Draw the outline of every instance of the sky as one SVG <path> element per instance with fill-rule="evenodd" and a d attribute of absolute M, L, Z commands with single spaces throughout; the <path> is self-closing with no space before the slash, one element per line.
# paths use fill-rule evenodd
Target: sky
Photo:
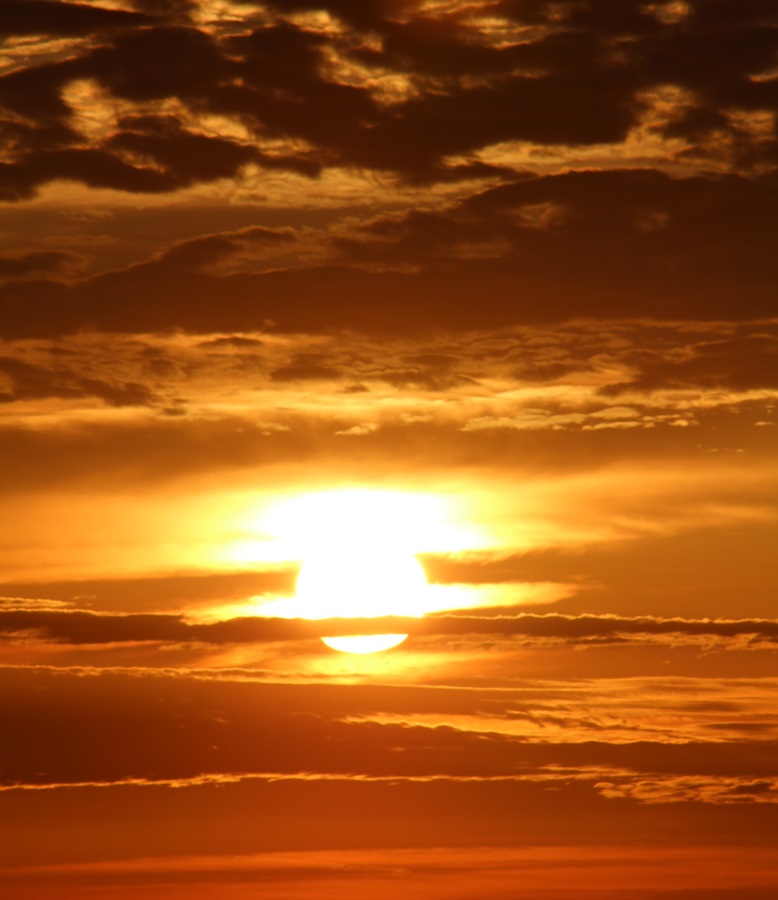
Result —
<path fill-rule="evenodd" d="M 778 8 L 766 0 L 0 0 L 0 890 L 18 900 L 386 899 L 390 900 L 765 900 L 778 892 L 778 414 Z M 370 654 L 367 637 L 389 635 L 396 646 Z M 348 637 L 346 653 L 320 640 Z"/>

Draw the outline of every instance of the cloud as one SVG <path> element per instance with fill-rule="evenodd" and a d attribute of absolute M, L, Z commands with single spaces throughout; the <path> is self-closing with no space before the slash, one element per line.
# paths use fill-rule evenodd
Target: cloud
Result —
<path fill-rule="evenodd" d="M 294 266 L 251 274 L 216 275 L 194 270 L 200 248 L 204 262 L 268 250 L 289 240 L 289 232 L 255 228 L 206 237 L 165 250 L 156 261 L 98 275 L 70 286 L 53 281 L 5 285 L 0 291 L 4 335 L 7 339 L 61 337 L 78 331 L 164 333 L 179 330 L 195 334 L 272 330 L 318 334 L 345 329 L 386 335 L 417 334 L 431 336 L 444 326 L 448 333 L 580 318 L 649 317 L 661 320 L 743 320 L 769 317 L 774 309 L 772 287 L 778 274 L 773 249 L 767 238 L 778 201 L 772 181 L 734 177 L 672 178 L 659 172 L 618 170 L 577 172 L 530 178 L 476 194 L 432 215 L 408 214 L 371 223 L 336 241 L 328 264 Z M 168 178 L 160 168 L 134 168 L 99 151 L 75 149 L 51 152 L 67 167 L 81 167 L 99 175 L 158 180 Z M 547 223 L 535 224 L 524 215 L 548 203 L 559 212 Z M 668 224 L 646 231 L 646 217 L 659 216 Z M 495 248 L 471 258 L 468 246 L 485 244 Z M 381 263 L 379 270 L 361 268 L 365 259 Z M 395 270 L 398 262 L 414 271 Z"/>
<path fill-rule="evenodd" d="M 5 36 L 18 35 L 54 35 L 81 36 L 125 28 L 151 25 L 157 22 L 157 18 L 118 9 L 103 8 L 75 2 L 62 3 L 55 0 L 1 0 L 0 5 L 0 34 Z"/>
<path fill-rule="evenodd" d="M 44 598 L 32 597 L 0 596 L 0 612 L 27 610 L 41 611 L 42 610 L 60 610 L 72 608 L 73 604 L 68 601 Z M 41 592 L 40 586 L 37 586 L 37 593 Z"/>
<path fill-rule="evenodd" d="M 712 618 L 732 618 L 733 598 L 737 597 L 739 618 L 775 619 L 775 576 L 772 553 L 776 538 L 776 525 L 754 522 L 737 527 L 696 528 L 641 535 L 638 540 L 598 543 L 569 553 L 540 548 L 530 553 L 430 555 L 422 559 L 429 579 L 434 582 L 473 584 L 560 581 L 579 584 L 579 592 L 561 602 L 555 610 L 569 615 L 614 612 L 629 616 L 650 615 L 666 618 L 708 616 Z M 651 571 L 651 579 L 635 579 L 635 572 Z M 715 559 L 715 578 L 710 568 Z M 667 512 L 659 516 L 667 523 Z"/>
<path fill-rule="evenodd" d="M 549 410 L 529 409 L 516 417 L 499 417 L 489 416 L 476 418 L 468 421 L 463 427 L 463 431 L 470 432 L 492 429 L 539 430 L 562 430 L 572 428 L 596 429 L 607 428 L 624 428 L 653 426 L 650 420 L 644 421 L 636 410 L 628 407 L 607 407 L 585 413 L 555 413 Z"/>
<path fill-rule="evenodd" d="M 163 102 L 175 97 L 192 129 L 166 133 L 112 123 L 114 130 L 100 146 L 75 130 L 61 133 L 63 143 L 81 142 L 81 148 L 29 156 L 20 144 L 16 162 L 5 165 L 6 197 L 26 197 L 53 178 L 74 178 L 88 185 L 137 192 L 172 192 L 184 186 L 236 174 L 248 162 L 315 175 L 322 167 L 384 171 L 412 183 L 505 177 L 514 167 L 479 157 L 480 152 L 510 142 L 556 147 L 621 146 L 649 111 L 656 117 L 652 132 L 688 141 L 676 158 L 710 156 L 713 145 L 721 156 L 721 132 L 732 143 L 731 166 L 775 165 L 775 136 L 756 135 L 748 117 L 777 106 L 771 80 L 757 78 L 771 67 L 777 41 L 761 7 L 743 5 L 727 18 L 706 7 L 673 21 L 637 4 L 566 8 L 552 15 L 550 5 L 502 3 L 471 7 L 469 18 L 404 2 L 400 18 L 392 5 L 375 5 L 368 13 L 347 2 L 271 3 L 262 25 L 248 16 L 256 7 L 247 3 L 246 31 L 224 33 L 188 22 L 191 3 L 135 4 L 138 9 L 172 15 L 180 24 L 163 24 L 144 15 L 77 4 L 6 3 L 20 32 L 84 33 L 119 28 L 99 45 L 88 42 L 69 58 L 14 72 L 0 79 L 0 93 L 9 109 L 40 127 L 70 120 L 63 88 L 80 80 L 92 80 L 113 99 L 136 108 L 136 122 L 158 120 Z M 249 131 L 253 143 L 205 134 L 197 122 L 209 113 Z M 300 13 L 326 10 L 341 22 L 340 28 L 318 29 Z M 687 98 L 668 109 L 656 93 L 669 86 Z M 121 162 L 126 157 L 144 157 L 152 166 Z M 279 141 L 272 153 L 260 149 Z"/>
<path fill-rule="evenodd" d="M 126 578 L 111 578 L 65 581 L 47 581 L 44 587 L 40 582 L 0 582 L 0 593 L 8 599 L 7 603 L 29 604 L 30 609 L 38 608 L 41 603 L 53 608 L 77 605 L 82 610 L 95 611 L 156 612 L 167 609 L 191 611 L 196 608 L 267 595 L 292 595 L 298 569 L 292 566 L 256 571 L 221 573 L 181 572 L 167 575 Z"/>
<path fill-rule="evenodd" d="M 372 778 L 467 779 L 561 777 L 601 780 L 609 773 L 614 783 L 629 783 L 636 773 L 653 773 L 657 776 L 739 779 L 742 785 L 774 781 L 778 775 L 773 742 L 764 740 L 672 742 L 662 738 L 624 742 L 533 739 L 490 732 L 488 718 L 476 732 L 450 726 L 426 727 L 408 723 L 381 723 L 354 716 L 394 706 L 411 710 L 418 705 L 452 707 L 476 700 L 468 690 L 451 694 L 443 689 L 333 685 L 256 683 L 219 674 L 216 679 L 148 670 L 70 670 L 12 667 L 1 670 L 5 722 L 3 784 L 110 783 L 127 779 L 195 779 L 210 775 L 340 775 Z"/>
<path fill-rule="evenodd" d="M 10 419 L 0 430 L 0 481 L 9 494 L 44 486 L 110 485 L 114 489 L 140 483 L 160 485 L 165 479 L 198 476 L 209 472 L 256 485 L 258 467 L 287 467 L 288 472 L 306 465 L 315 455 L 322 469 L 336 479 L 401 478 L 411 464 L 426 477 L 440 478 L 446 473 L 476 471 L 494 476 L 504 473 L 566 477 L 626 465 L 636 468 L 659 452 L 667 460 L 668 484 L 676 484 L 676 460 L 693 459 L 713 492 L 712 472 L 719 472 L 716 490 L 724 488 L 723 478 L 736 479 L 742 490 L 750 490 L 739 448 L 747 450 L 752 472 L 761 472 L 762 485 L 773 482 L 771 428 L 744 429 L 743 422 L 758 422 L 771 415 L 763 402 L 739 414 L 728 411 L 705 417 L 705 428 L 551 429 L 522 430 L 495 428 L 463 432 L 461 422 L 439 421 L 433 408 L 422 421 L 382 415 L 380 422 L 370 421 L 371 413 L 300 408 L 296 411 L 257 409 L 238 414 L 196 409 L 190 413 L 172 402 L 181 393 L 157 378 L 147 389 L 160 399 L 153 406 L 163 412 L 97 419 L 80 415 L 51 417 L 34 431 Z M 334 433 L 361 424 L 377 424 L 379 428 L 364 437 L 359 459 L 343 460 L 342 439 Z M 96 396 L 81 388 L 68 394 L 75 399 Z M 344 400 L 374 397 L 372 393 L 343 394 Z M 111 387 L 117 377 L 101 373 L 97 379 Z M 410 410 L 418 409 L 418 398 L 409 397 Z M 602 485 L 611 483 L 611 476 L 602 471 Z M 117 383 L 133 383 L 130 372 Z M 701 519 L 719 520 L 717 516 L 700 514 Z M 184 415 L 164 415 L 165 408 Z M 130 400 L 130 394 L 121 393 L 118 399 Z M 731 504 L 731 493 L 721 503 Z"/>
<path fill-rule="evenodd" d="M 669 360 L 649 350 L 635 353 L 631 361 L 636 372 L 631 380 L 602 387 L 601 392 L 607 395 L 617 395 L 628 391 L 649 392 L 665 389 L 681 389 L 693 387 L 742 391 L 764 389 L 775 390 L 778 386 L 778 337 L 769 328 L 753 335 L 701 342 L 690 346 L 683 359 Z"/>
<path fill-rule="evenodd" d="M 633 798 L 645 803 L 680 803 L 699 802 L 723 804 L 748 803 L 778 803 L 778 779 L 758 780 L 751 778 L 707 778 L 703 776 L 686 776 L 666 779 L 644 777 L 638 782 L 626 780 L 622 782 L 603 782 L 597 785 L 603 796 L 610 798 Z"/>
<path fill-rule="evenodd" d="M 15 867 L 4 876 L 4 883 L 25 900 L 30 889 L 40 892 L 53 889 L 96 889 L 122 900 L 136 895 L 140 885 L 146 893 L 185 890 L 192 900 L 202 900 L 218 886 L 220 890 L 316 896 L 324 900 L 350 900 L 368 895 L 375 900 L 390 900 L 397 895 L 398 886 L 422 889 L 427 900 L 443 900 L 455 895 L 466 900 L 487 896 L 498 900 L 508 900 L 518 883 L 526 900 L 553 900 L 553 896 L 572 891 L 582 900 L 612 900 L 632 894 L 646 900 L 771 900 L 775 856 L 765 847 L 676 846 L 637 843 L 628 854 L 608 844 L 536 844 L 523 839 L 514 847 L 472 847 L 466 844 L 429 849 L 418 847 L 367 847 L 319 850 L 299 849 L 282 852 L 206 853 L 196 858 L 178 853 L 102 862 L 84 860 L 76 864 Z M 694 883 L 694 889 L 674 888 L 684 883 Z M 700 870 L 700 859 L 705 858 L 704 870 Z M 349 828 L 348 841 L 355 837 Z"/>
<path fill-rule="evenodd" d="M 504 637 L 559 638 L 573 643 L 592 639 L 617 641 L 632 635 L 646 640 L 652 636 L 736 638 L 742 636 L 773 642 L 778 641 L 778 621 L 774 619 L 725 619 L 705 620 L 644 616 L 529 614 L 488 616 L 435 614 L 421 619 L 388 616 L 384 617 L 337 619 L 278 619 L 260 616 L 240 618 L 208 624 L 193 624 L 178 616 L 146 614 L 109 615 L 82 611 L 66 612 L 17 611 L 0 612 L 0 629 L 8 634 L 35 634 L 41 639 L 83 644 L 140 641 L 193 641 L 219 644 L 298 640 L 333 634 L 409 633 L 420 636 L 489 635 Z"/>
<path fill-rule="evenodd" d="M 315 354 L 299 354 L 290 364 L 273 369 L 269 372 L 271 381 L 282 383 L 307 381 L 338 380 L 343 376 L 337 369 L 322 363 L 322 356 Z"/>
<path fill-rule="evenodd" d="M 378 426 L 372 423 L 367 423 L 365 424 L 359 424 L 347 429 L 341 430 L 335 432 L 336 435 L 362 437 L 374 433 L 378 428 Z"/>
<path fill-rule="evenodd" d="M 503 781 L 487 784 L 457 782 L 391 783 L 342 779 L 338 781 L 259 781 L 180 788 L 136 784 L 48 791 L 3 792 L 1 803 L 16 815 L 1 822 L 9 863 L 2 875 L 4 887 L 24 900 L 52 891 L 99 892 L 126 900 L 139 894 L 182 892 L 198 900 L 223 892 L 305 894 L 333 900 L 369 897 L 384 900 L 396 897 L 398 888 L 420 888 L 429 899 L 490 897 L 509 900 L 519 884 L 531 900 L 549 900 L 561 891 L 590 900 L 616 900 L 632 891 L 650 900 L 685 897 L 679 883 L 692 883 L 697 896 L 769 900 L 775 884 L 775 853 L 769 839 L 775 824 L 775 810 L 691 804 L 668 811 L 666 806 L 602 800 L 590 786 L 557 781 L 551 791 L 548 784 Z M 721 832 L 736 828 L 737 842 L 722 847 Z M 71 858 L 73 834 L 80 838 L 78 863 Z M 205 808 L 210 812 L 206 826 L 193 812 Z M 435 834 L 438 848 L 427 847 L 428 835 Z M 63 814 L 71 827 L 66 835 L 60 827 Z"/>
<path fill-rule="evenodd" d="M 260 257 L 271 248 L 296 241 L 296 234 L 290 229 L 274 229 L 261 226 L 251 226 L 237 231 L 202 236 L 189 240 L 180 242 L 164 250 L 156 260 L 146 265 L 174 269 L 181 268 L 188 271 L 200 271 L 218 267 L 236 257 Z"/>
<path fill-rule="evenodd" d="M 81 257 L 75 254 L 63 251 L 47 250 L 39 250 L 13 255 L 6 255 L 0 256 L 0 278 L 24 278 L 32 276 L 47 276 L 66 275 L 84 268 L 85 260 Z"/>
<path fill-rule="evenodd" d="M 7 403 L 48 398 L 75 399 L 95 397 L 114 407 L 135 406 L 146 406 L 155 402 L 155 396 L 147 386 L 139 382 L 114 380 L 110 381 L 79 375 L 64 366 L 49 368 L 16 359 L 0 357 L 0 375 L 10 381 L 10 386 L 0 391 L 0 403 Z"/>
<path fill-rule="evenodd" d="M 380 423 L 404 427 L 406 439 L 412 430 L 447 428 L 451 442 L 457 429 L 483 433 L 496 429 L 542 432 L 596 430 L 635 427 L 666 431 L 671 425 L 713 425 L 724 436 L 726 412 L 738 407 L 742 418 L 770 421 L 770 372 L 777 329 L 770 323 L 644 323 L 620 322 L 521 327 L 505 331 L 377 337 L 351 334 L 347 343 L 335 335 L 282 337 L 271 330 L 192 340 L 177 335 L 130 337 L 83 334 L 45 344 L 9 344 L 8 357 L 27 367 L 64 372 L 70 377 L 144 383 L 150 391 L 164 395 L 170 407 L 223 419 L 225 410 L 212 402 L 215 378 L 242 398 L 231 406 L 236 413 L 268 419 L 266 406 L 272 394 L 280 408 L 276 416 L 287 426 L 307 427 L 325 418 L 368 421 L 378 415 Z M 177 279 L 208 280 L 206 272 L 264 265 L 297 246 L 284 230 L 248 228 L 180 242 L 151 261 L 134 266 L 125 274 L 138 280 L 138 290 L 153 277 L 169 285 Z M 325 411 L 300 396 L 290 408 L 289 393 L 301 390 L 294 384 L 314 380 L 336 382 Z M 373 394 L 373 404 L 353 398 L 353 385 Z M 642 394 L 612 402 L 602 399 L 629 391 Z M 445 395 L 458 401 L 443 408 L 436 395 Z M 684 408 L 678 408 L 678 390 L 684 391 Z M 397 407 L 375 405 L 392 397 Z M 109 341 L 110 357 L 103 351 Z"/>

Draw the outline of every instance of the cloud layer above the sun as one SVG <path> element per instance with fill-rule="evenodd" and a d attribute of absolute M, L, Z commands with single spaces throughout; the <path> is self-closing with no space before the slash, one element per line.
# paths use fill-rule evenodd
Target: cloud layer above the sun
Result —
<path fill-rule="evenodd" d="M 182 330 L 197 333 L 259 330 L 271 321 L 281 331 L 321 332 L 344 327 L 380 332 L 497 326 L 569 317 L 760 318 L 773 313 L 776 135 L 775 32 L 764 4 L 601 4 L 594 7 L 536 3 L 461 4 L 387 3 L 322 3 L 141 4 L 101 9 L 98 4 L 6 3 L 10 43 L 0 84 L 7 148 L 0 175 L 5 200 L 23 206 L 37 196 L 66 203 L 70 184 L 89 195 L 91 210 L 78 201 L 63 229 L 67 250 L 52 235 L 38 248 L 9 246 L 0 261 L 5 337 L 57 337 L 83 329 L 125 333 Z M 160 249 L 130 235 L 124 198 L 157 197 L 143 216 L 154 218 L 154 203 L 189 202 L 234 226 L 186 236 L 184 223 L 159 222 L 170 243 Z M 96 218 L 111 242 L 89 240 Z M 328 217 L 301 216 L 320 204 L 330 208 Z M 240 227 L 251 209 L 255 222 Z"/>

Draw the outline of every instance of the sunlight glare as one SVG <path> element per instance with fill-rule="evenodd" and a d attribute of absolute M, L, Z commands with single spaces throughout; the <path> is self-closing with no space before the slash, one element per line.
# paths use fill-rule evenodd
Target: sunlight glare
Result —
<path fill-rule="evenodd" d="M 278 503 L 262 517 L 262 530 L 273 535 L 302 559 L 326 546 L 353 543 L 357 545 L 382 544 L 405 548 L 409 553 L 430 552 L 452 552 L 473 547 L 474 535 L 453 524 L 450 499 L 441 496 L 404 491 L 356 488 L 346 488 L 300 495 Z"/>
<path fill-rule="evenodd" d="M 296 518 L 297 539 L 300 543 L 303 563 L 297 582 L 294 606 L 296 615 L 309 619 L 396 616 L 421 616 L 425 612 L 428 587 L 424 570 L 414 554 L 414 539 L 419 518 L 429 517 L 430 498 L 386 492 L 353 490 L 338 491 L 298 498 L 277 514 L 276 527 Z M 339 651 L 362 654 L 376 652 L 398 645 L 408 635 L 400 634 L 331 636 L 323 638 L 325 644 Z"/>

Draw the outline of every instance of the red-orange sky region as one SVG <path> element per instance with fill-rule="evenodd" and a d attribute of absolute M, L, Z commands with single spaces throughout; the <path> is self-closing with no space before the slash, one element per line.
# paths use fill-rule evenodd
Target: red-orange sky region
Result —
<path fill-rule="evenodd" d="M 764 900 L 778 896 L 778 10 L 771 0 L 0 0 L 0 894 L 16 900 L 249 900 L 389 900 Z"/>

